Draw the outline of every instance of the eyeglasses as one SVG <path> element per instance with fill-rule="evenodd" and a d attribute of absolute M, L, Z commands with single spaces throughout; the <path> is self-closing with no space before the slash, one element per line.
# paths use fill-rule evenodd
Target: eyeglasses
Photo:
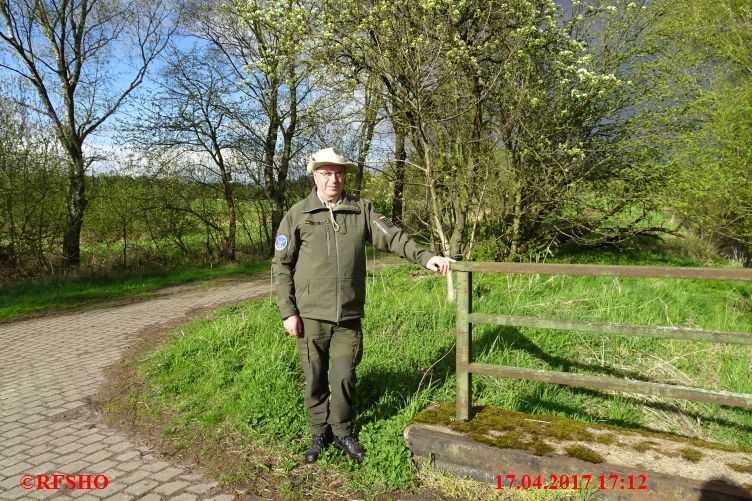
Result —
<path fill-rule="evenodd" d="M 318 170 L 314 172 L 316 172 L 321 175 L 324 179 L 331 179 L 335 177 L 339 179 L 344 179 L 345 177 L 345 172 L 343 171 L 322 171 Z"/>

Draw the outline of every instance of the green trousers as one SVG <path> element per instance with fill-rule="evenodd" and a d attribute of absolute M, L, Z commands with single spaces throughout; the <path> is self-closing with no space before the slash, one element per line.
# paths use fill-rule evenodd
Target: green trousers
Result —
<path fill-rule="evenodd" d="M 303 335 L 297 339 L 298 351 L 306 380 L 304 400 L 307 408 L 307 421 L 313 434 L 323 434 L 330 426 L 335 436 L 343 437 L 352 434 L 353 416 L 352 404 L 355 392 L 355 369 L 361 359 L 363 345 L 360 319 L 340 322 L 339 324 L 311 319 L 303 318 Z"/>

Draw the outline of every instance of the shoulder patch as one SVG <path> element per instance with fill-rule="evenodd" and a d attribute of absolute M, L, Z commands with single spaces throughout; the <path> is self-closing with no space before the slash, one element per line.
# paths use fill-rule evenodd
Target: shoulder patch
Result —
<path fill-rule="evenodd" d="M 288 242 L 288 240 L 286 236 L 282 234 L 279 234 L 275 241 L 275 250 L 280 251 L 282 251 L 286 249 Z"/>
<path fill-rule="evenodd" d="M 394 227 L 396 225 L 391 220 L 382 214 L 378 214 L 377 217 L 378 222 L 382 223 L 382 224 L 388 228 Z"/>

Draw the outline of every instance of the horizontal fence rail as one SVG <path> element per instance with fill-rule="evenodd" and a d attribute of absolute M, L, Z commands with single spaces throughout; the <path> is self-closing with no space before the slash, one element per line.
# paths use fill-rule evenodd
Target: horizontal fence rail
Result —
<path fill-rule="evenodd" d="M 478 313 L 471 313 L 468 320 L 474 324 L 493 324 L 505 326 L 516 326 L 578 331 L 583 332 L 629 336 L 647 336 L 708 342 L 718 342 L 732 344 L 752 344 L 752 333 L 723 331 L 669 326 L 651 326 L 596 322 L 547 318 L 514 316 Z"/>
<path fill-rule="evenodd" d="M 472 272 L 586 276 L 601 276 L 736 281 L 752 281 L 752 270 L 737 269 L 598 265 L 472 262 L 452 263 L 452 270 L 455 274 L 455 295 L 457 308 L 456 325 L 457 340 L 456 357 L 456 419 L 461 422 L 470 419 L 472 400 L 472 373 L 478 374 L 552 383 L 587 388 L 675 398 L 752 409 L 752 395 L 643 381 L 630 380 L 610 377 L 476 363 L 472 362 L 472 324 L 492 324 L 506 326 L 533 327 L 560 330 L 569 330 L 606 335 L 643 336 L 728 344 L 752 344 L 752 333 L 723 331 L 684 327 L 652 326 L 481 313 L 472 313 Z"/>
<path fill-rule="evenodd" d="M 644 278 L 662 278 L 752 281 L 752 270 L 735 268 L 672 267 L 666 266 L 633 266 L 611 265 L 557 264 L 523 263 L 483 262 L 456 262 L 450 267 L 454 271 L 503 273 L 541 274 L 556 275 L 589 276 L 610 276 Z"/>

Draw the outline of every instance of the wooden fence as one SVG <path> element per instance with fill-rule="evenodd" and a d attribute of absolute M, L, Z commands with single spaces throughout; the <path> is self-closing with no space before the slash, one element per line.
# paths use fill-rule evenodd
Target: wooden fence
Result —
<path fill-rule="evenodd" d="M 752 394 L 745 394 L 650 382 L 626 380 L 618 378 L 478 363 L 472 362 L 472 324 L 484 324 L 570 330 L 610 335 L 629 336 L 646 336 L 731 344 L 752 344 L 752 333 L 721 331 L 682 327 L 634 325 L 480 313 L 472 313 L 472 272 L 594 276 L 752 281 L 752 270 L 734 269 L 636 266 L 545 264 L 467 262 L 452 263 L 457 311 L 456 320 L 457 343 L 456 348 L 456 419 L 461 422 L 470 419 L 472 402 L 472 374 L 479 374 L 544 382 L 596 389 L 676 398 L 752 409 Z"/>

